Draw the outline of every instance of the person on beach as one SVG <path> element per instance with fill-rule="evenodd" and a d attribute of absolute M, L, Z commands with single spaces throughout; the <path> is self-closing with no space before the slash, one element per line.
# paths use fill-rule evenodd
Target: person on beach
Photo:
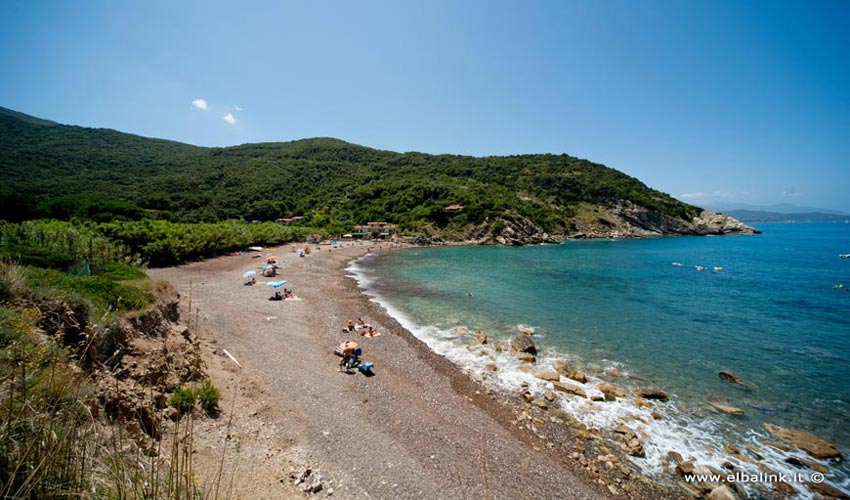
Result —
<path fill-rule="evenodd" d="M 250 286 L 255 286 L 257 283 L 256 277 L 252 277 L 250 282 Z"/>
<path fill-rule="evenodd" d="M 273 296 L 269 298 L 269 300 L 274 301 L 279 301 L 283 300 L 283 297 L 279 291 L 275 291 L 274 295 Z"/>
<path fill-rule="evenodd" d="M 347 326 L 342 330 L 345 332 L 350 332 L 354 331 L 355 326 L 353 321 L 349 319 L 347 323 Z"/>
<path fill-rule="evenodd" d="M 349 373 L 350 365 L 353 359 L 355 351 L 357 347 L 357 343 L 351 341 L 347 341 L 342 344 L 342 358 L 339 365 L 339 371 L 342 371 L 344 367 L 346 373 Z"/>

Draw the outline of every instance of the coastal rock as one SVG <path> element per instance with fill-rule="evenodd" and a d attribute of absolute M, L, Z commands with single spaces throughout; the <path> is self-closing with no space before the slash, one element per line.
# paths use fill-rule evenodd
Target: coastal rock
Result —
<path fill-rule="evenodd" d="M 613 401 L 620 397 L 625 397 L 627 394 L 615 386 L 614 385 L 605 383 L 606 384 L 599 384 L 598 388 L 605 396 L 607 400 Z"/>
<path fill-rule="evenodd" d="M 535 331 L 533 328 L 526 326 L 519 326 L 518 329 L 519 332 L 525 335 L 531 336 L 534 335 Z"/>
<path fill-rule="evenodd" d="M 771 480 L 770 483 L 774 489 L 789 495 L 795 495 L 798 493 L 796 489 L 788 483 L 779 479 L 777 480 Z M 771 478 L 778 478 L 780 475 L 760 462 L 757 466 L 760 471 Z"/>
<path fill-rule="evenodd" d="M 821 459 L 837 458 L 841 457 L 841 453 L 835 446 L 808 432 L 784 428 L 767 423 L 763 424 L 767 431 L 779 438 L 789 442 L 808 453 L 813 457 Z"/>
<path fill-rule="evenodd" d="M 536 362 L 536 358 L 533 354 L 525 353 L 520 353 L 516 356 L 518 360 L 528 363 L 534 363 Z"/>
<path fill-rule="evenodd" d="M 805 466 L 812 470 L 825 474 L 828 470 L 828 468 L 822 464 L 816 461 L 806 458 L 801 457 L 800 460 Z"/>
<path fill-rule="evenodd" d="M 552 382 L 555 390 L 575 395 L 583 398 L 587 398 L 586 394 L 582 388 L 571 383 L 565 382 Z"/>
<path fill-rule="evenodd" d="M 556 382 L 560 381 L 560 377 L 559 373 L 553 370 L 543 370 L 535 373 L 534 375 L 535 377 L 543 380 Z"/>
<path fill-rule="evenodd" d="M 731 490 L 728 485 L 721 485 L 711 490 L 708 496 L 708 500 L 738 500 L 738 496 Z"/>
<path fill-rule="evenodd" d="M 587 378 L 585 374 L 571 366 L 570 364 L 560 360 L 556 360 L 554 364 L 556 371 L 565 377 L 576 381 L 582 383 L 587 383 Z"/>
<path fill-rule="evenodd" d="M 615 430 L 615 432 L 623 435 L 625 449 L 627 454 L 638 457 L 645 457 L 645 452 L 643 447 L 634 430 L 624 425 L 620 425 Z"/>
<path fill-rule="evenodd" d="M 848 495 L 834 487 L 826 483 L 808 483 L 807 486 L 810 490 L 821 495 L 825 497 L 841 499 L 846 499 L 850 498 Z"/>
<path fill-rule="evenodd" d="M 767 441 L 763 441 L 763 444 L 774 448 L 781 451 L 790 452 L 795 448 L 787 444 L 782 443 L 773 441 L 769 441 L 765 440 Z"/>
<path fill-rule="evenodd" d="M 726 370 L 722 370 L 718 372 L 718 376 L 722 379 L 734 384 L 738 385 L 742 387 L 750 389 L 755 387 L 753 384 L 744 380 L 734 372 Z"/>
<path fill-rule="evenodd" d="M 498 369 L 497 365 L 493 364 L 487 364 L 485 367 L 486 370 L 490 372 L 494 372 L 498 371 Z"/>
<path fill-rule="evenodd" d="M 532 400 L 532 404 L 542 409 L 546 409 L 548 408 L 548 404 L 545 398 L 541 397 L 537 397 Z"/>
<path fill-rule="evenodd" d="M 516 335 L 511 341 L 511 347 L 514 351 L 536 355 L 537 351 L 536 347 L 534 343 L 528 336 L 522 335 Z"/>
<path fill-rule="evenodd" d="M 683 461 L 678 463 L 676 467 L 677 473 L 682 476 L 685 476 L 693 474 L 695 466 L 693 460 Z"/>
<path fill-rule="evenodd" d="M 709 402 L 710 405 L 716 409 L 724 413 L 732 415 L 744 415 L 744 410 L 740 408 L 715 402 Z"/>
<path fill-rule="evenodd" d="M 655 388 L 639 388 L 635 390 L 635 394 L 640 397 L 646 399 L 654 400 L 658 400 L 664 402 L 668 401 L 669 397 L 667 393 L 659 389 Z"/>

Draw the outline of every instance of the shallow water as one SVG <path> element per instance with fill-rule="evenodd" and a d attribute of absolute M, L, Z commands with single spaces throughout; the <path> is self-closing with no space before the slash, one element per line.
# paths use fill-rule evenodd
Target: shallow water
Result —
<path fill-rule="evenodd" d="M 635 459 L 647 472 L 659 472 L 670 449 L 718 466 L 728 458 L 722 451 L 723 444 L 755 445 L 773 470 L 799 472 L 782 462 L 784 455 L 762 446 L 764 422 L 810 431 L 839 446 L 847 457 L 850 443 L 850 291 L 850 259 L 839 259 L 837 254 L 850 252 L 850 224 L 764 224 L 763 235 L 568 242 L 562 245 L 511 248 L 493 247 L 443 247 L 394 252 L 362 259 L 351 267 L 363 287 L 418 337 L 474 375 L 506 389 L 517 389 L 523 381 L 542 391 L 546 384 L 516 369 L 520 365 L 509 354 L 486 352 L 469 336 L 458 332 L 459 325 L 488 333 L 491 345 L 516 335 L 518 323 L 535 327 L 534 341 L 544 353 L 537 365 L 548 366 L 560 355 L 592 374 L 591 387 L 600 382 L 613 367 L 630 376 L 615 380 L 626 387 L 657 386 L 674 395 L 671 403 L 655 408 L 666 416 L 654 422 L 648 411 L 625 401 L 592 404 L 572 397 L 561 404 L 590 427 L 611 428 L 626 419 L 648 434 L 646 459 Z M 846 464 L 830 464 L 829 481 L 843 488 L 850 487 Z M 706 402 L 721 399 L 744 410 L 746 415 L 735 417 L 717 413 Z M 718 370 L 732 370 L 752 385 L 743 389 L 718 378 Z M 485 369 L 488 363 L 500 368 L 495 374 Z"/>

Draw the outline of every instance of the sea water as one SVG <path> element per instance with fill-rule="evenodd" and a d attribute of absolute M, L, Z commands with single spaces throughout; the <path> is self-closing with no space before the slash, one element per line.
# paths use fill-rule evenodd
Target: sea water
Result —
<path fill-rule="evenodd" d="M 519 325 L 532 327 L 539 352 L 537 368 L 552 367 L 555 359 L 564 359 L 588 373 L 587 393 L 595 394 L 597 384 L 608 381 L 627 388 L 655 386 L 671 394 L 671 401 L 642 409 L 629 398 L 603 403 L 567 396 L 558 403 L 588 427 L 604 430 L 625 423 L 642 434 L 647 457 L 632 459 L 649 474 L 664 474 L 669 450 L 719 468 L 729 457 L 723 445 L 735 445 L 777 472 L 800 473 L 783 460 L 789 455 L 763 444 L 774 439 L 763 429 L 765 423 L 809 431 L 837 445 L 846 458 L 850 450 L 850 260 L 838 256 L 850 252 L 850 224 L 763 224 L 761 236 L 679 237 L 624 240 L 570 241 L 560 245 L 517 247 L 441 247 L 377 253 L 354 263 L 350 268 L 363 289 L 424 342 L 478 379 L 508 391 L 525 385 L 540 393 L 551 386 L 518 369 L 521 364 L 509 353 L 494 352 L 492 346 L 517 334 Z M 828 464 L 827 482 L 850 492 L 850 470 L 844 462 Z M 725 415 L 708 403 L 715 400 L 744 410 L 744 416 Z M 749 384 L 741 387 L 719 378 L 719 370 L 732 370 Z M 465 330 L 479 330 L 488 335 L 488 346 L 479 346 Z M 811 495 L 803 485 L 794 485 L 803 498 Z M 789 453 L 804 458 L 804 452 Z"/>

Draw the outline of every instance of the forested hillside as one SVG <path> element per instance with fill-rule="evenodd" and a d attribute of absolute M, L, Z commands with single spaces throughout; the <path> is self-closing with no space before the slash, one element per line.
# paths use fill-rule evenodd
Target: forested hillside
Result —
<path fill-rule="evenodd" d="M 528 155 L 501 157 L 477 157 L 382 151 L 323 137 L 282 143 L 248 144 L 225 148 L 205 148 L 159 139 L 151 139 L 111 130 L 61 125 L 0 108 L 0 168 L 3 180 L 0 190 L 0 216 L 9 220 L 44 217 L 65 219 L 75 217 L 104 221 L 154 216 L 181 222 L 209 222 L 233 219 L 262 221 L 296 215 L 307 215 L 306 224 L 339 232 L 373 219 L 398 223 L 404 232 L 428 231 L 463 234 L 473 227 L 496 233 L 505 223 L 522 222 L 553 235 L 570 236 L 582 232 L 602 232 L 635 224 L 657 234 L 694 232 L 677 226 L 690 224 L 702 211 L 648 187 L 636 179 L 608 167 L 566 155 Z M 626 223 L 621 219 L 624 210 L 643 214 Z M 453 203 L 464 207 L 454 212 L 445 209 Z"/>

